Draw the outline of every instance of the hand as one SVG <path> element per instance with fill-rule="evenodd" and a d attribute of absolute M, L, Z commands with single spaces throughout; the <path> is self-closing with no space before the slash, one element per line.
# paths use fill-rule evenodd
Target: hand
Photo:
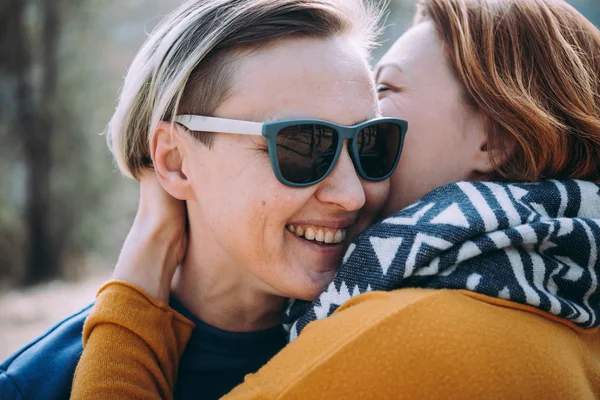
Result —
<path fill-rule="evenodd" d="M 167 193 L 160 185 L 153 170 L 147 170 L 142 173 L 140 181 L 140 200 L 137 215 L 125 241 L 112 278 L 133 283 L 160 301 L 168 302 L 172 278 L 178 266 L 183 262 L 187 249 L 187 219 L 185 202 L 174 198 Z"/>

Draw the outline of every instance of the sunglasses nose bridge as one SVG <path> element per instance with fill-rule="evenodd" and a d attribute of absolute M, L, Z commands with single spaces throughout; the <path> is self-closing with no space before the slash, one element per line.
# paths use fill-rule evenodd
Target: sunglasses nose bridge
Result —
<path fill-rule="evenodd" d="M 343 142 L 347 141 L 351 142 L 357 135 L 360 130 L 356 128 L 352 127 L 340 127 L 337 129 L 339 140 Z"/>
<path fill-rule="evenodd" d="M 359 170 L 357 162 L 359 161 L 356 157 L 354 149 L 354 145 L 355 139 L 357 135 L 360 130 L 354 127 L 341 126 L 336 129 L 340 145 L 340 149 L 334 162 L 333 168 L 339 162 L 343 152 L 347 151 L 357 173 L 359 172 Z"/>
<path fill-rule="evenodd" d="M 347 146 L 347 150 L 351 160 L 354 166 L 356 173 L 360 175 L 361 168 L 360 167 L 360 161 L 356 149 L 356 139 L 359 133 L 364 127 L 343 127 L 343 132 L 339 132 L 340 138 Z"/>

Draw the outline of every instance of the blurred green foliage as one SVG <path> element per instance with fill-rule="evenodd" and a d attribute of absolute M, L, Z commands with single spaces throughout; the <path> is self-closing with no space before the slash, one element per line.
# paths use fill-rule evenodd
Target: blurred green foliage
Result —
<path fill-rule="evenodd" d="M 114 262 L 135 213 L 137 201 L 137 184 L 121 177 L 113 162 L 102 134 L 114 108 L 124 72 L 147 34 L 158 20 L 182 1 L 146 0 L 4 0 L 0 5 L 0 19 L 5 23 L 0 60 L 0 195 L 0 279 L 14 283 L 27 283 L 56 276 L 73 276 L 86 267 L 90 258 L 101 260 L 100 264 L 108 267 Z M 48 139 L 48 164 L 39 171 L 47 181 L 48 197 L 44 206 L 44 247 L 51 256 L 37 265 L 31 265 L 31 242 L 30 205 L 32 164 L 40 160 L 26 156 L 40 150 L 29 148 L 27 143 L 44 138 Z M 374 60 L 378 59 L 410 24 L 414 7 L 413 0 L 392 0 L 382 45 L 375 51 Z M 19 128 L 18 115 L 18 86 L 16 82 L 23 82 L 30 92 L 31 108 L 28 115 L 39 121 L 35 133 Z M 600 27 L 600 5 L 597 0 L 571 0 L 573 5 Z M 22 34 L 21 52 L 31 59 L 21 71 L 15 69 L 16 33 L 15 28 Z M 48 9 L 58 18 L 58 24 L 50 34 L 47 28 Z M 15 21 L 14 9 L 21 6 L 22 12 Z M 31 279 L 31 268 L 37 268 L 39 273 Z"/>

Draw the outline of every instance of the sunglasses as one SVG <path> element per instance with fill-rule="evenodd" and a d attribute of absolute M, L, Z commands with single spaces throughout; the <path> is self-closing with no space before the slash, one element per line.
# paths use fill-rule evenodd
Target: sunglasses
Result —
<path fill-rule="evenodd" d="M 343 148 L 343 141 L 348 140 L 349 153 L 357 172 L 364 180 L 376 182 L 387 179 L 394 171 L 399 161 L 408 125 L 406 121 L 394 118 L 379 118 L 367 121 L 351 126 L 342 126 L 330 122 L 314 119 L 288 120 L 262 123 L 193 115 L 178 115 L 173 120 L 191 131 L 253 135 L 261 135 L 266 138 L 273 171 L 280 182 L 290 187 L 306 187 L 319 183 L 330 174 L 339 158 Z"/>

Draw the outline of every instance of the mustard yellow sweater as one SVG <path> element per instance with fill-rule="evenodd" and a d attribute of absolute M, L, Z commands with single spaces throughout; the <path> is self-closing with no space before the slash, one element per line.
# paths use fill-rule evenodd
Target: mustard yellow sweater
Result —
<path fill-rule="evenodd" d="M 391 292 L 372 292 L 355 297 L 341 307 L 329 318 L 311 323 L 302 334 L 255 374 L 248 375 L 244 382 L 227 395 L 227 399 L 558 399 L 600 399 L 600 335 L 598 330 L 584 330 L 533 308 L 464 291 L 412 289 L 404 289 Z M 171 399 L 179 361 L 194 325 L 163 303 L 158 302 L 133 285 L 113 280 L 100 290 L 96 305 L 84 328 L 84 352 L 76 371 L 72 394 L 72 399 Z"/>

